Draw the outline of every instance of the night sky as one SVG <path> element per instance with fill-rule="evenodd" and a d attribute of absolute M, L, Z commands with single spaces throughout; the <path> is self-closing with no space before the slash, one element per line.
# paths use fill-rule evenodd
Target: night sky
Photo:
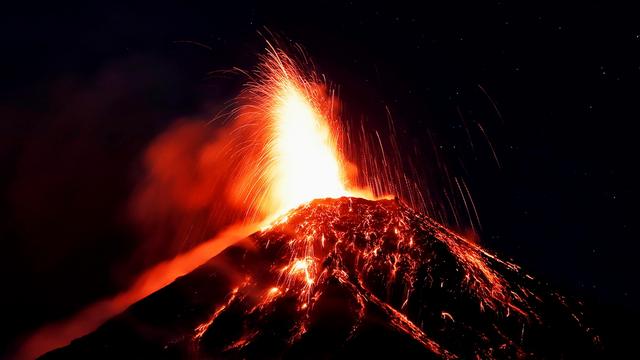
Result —
<path fill-rule="evenodd" d="M 111 1 L 102 3 L 27 5 L 19 9 L 3 8 L 1 18 L 0 95 L 0 262 L 2 278 L 0 355 L 36 327 L 67 317 L 93 301 L 123 289 L 147 266 L 177 254 L 185 246 L 158 246 L 140 236 L 127 216 L 127 204 L 142 175 L 141 157 L 148 144 L 178 119 L 211 117 L 239 92 L 244 78 L 224 71 L 236 67 L 250 70 L 265 47 L 265 37 L 300 43 L 317 66 L 338 88 L 346 118 L 363 120 L 374 130 L 387 122 L 387 109 L 394 120 L 401 142 L 422 155 L 423 174 L 436 189 L 446 178 L 434 157 L 436 153 L 454 175 L 465 179 L 477 207 L 481 224 L 474 224 L 480 244 L 517 263 L 564 294 L 584 300 L 588 313 L 610 349 L 621 355 L 636 337 L 639 317 L 637 191 L 637 122 L 640 117 L 640 23 L 633 9 L 612 6 L 606 2 L 558 6 L 524 5 L 519 2 L 435 2 L 418 7 L 308 3 L 293 5 L 254 4 L 237 1 L 166 5 L 159 2 L 121 4 Z M 470 232 L 470 222 L 450 225 L 460 232 Z"/>

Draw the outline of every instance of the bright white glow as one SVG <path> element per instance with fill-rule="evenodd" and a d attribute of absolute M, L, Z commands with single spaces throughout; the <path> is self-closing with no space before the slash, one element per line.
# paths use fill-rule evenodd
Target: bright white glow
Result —
<path fill-rule="evenodd" d="M 276 97 L 276 103 L 273 109 L 275 135 L 270 149 L 274 163 L 273 174 L 277 182 L 275 190 L 281 212 L 288 210 L 301 204 L 317 198 L 336 197 L 344 196 L 348 194 L 343 181 L 339 159 L 335 151 L 336 147 L 331 136 L 331 130 L 325 120 L 314 108 L 307 98 L 291 83 L 285 82 Z"/>

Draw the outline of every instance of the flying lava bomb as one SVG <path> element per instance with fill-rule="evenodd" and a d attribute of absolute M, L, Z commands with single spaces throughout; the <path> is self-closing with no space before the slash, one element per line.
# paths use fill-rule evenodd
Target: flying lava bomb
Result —
<path fill-rule="evenodd" d="M 232 121 L 210 143 L 200 160 L 212 170 L 202 188 L 211 189 L 229 206 L 242 209 L 243 216 L 226 231 L 179 257 L 150 269 L 129 291 L 94 305 L 70 320 L 41 329 L 22 347 L 22 357 L 71 358 L 347 358 L 375 357 L 457 359 L 546 358 L 586 358 L 597 346 L 597 340 L 575 304 L 548 289 L 511 262 L 504 261 L 424 214 L 417 204 L 422 199 L 392 161 L 401 155 L 380 153 L 377 159 L 362 146 L 361 161 L 349 162 L 344 154 L 350 138 L 344 135 L 337 115 L 338 101 L 319 74 L 298 64 L 287 54 L 270 46 L 231 112 Z M 188 201 L 203 201 L 199 196 Z"/>

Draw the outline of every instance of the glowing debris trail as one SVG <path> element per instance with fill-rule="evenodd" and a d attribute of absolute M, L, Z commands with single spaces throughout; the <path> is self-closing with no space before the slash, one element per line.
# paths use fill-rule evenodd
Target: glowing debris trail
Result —
<path fill-rule="evenodd" d="M 239 97 L 238 118 L 243 127 L 252 129 L 248 137 L 245 129 L 239 133 L 239 143 L 243 144 L 250 140 L 249 147 L 255 150 L 254 157 L 246 157 L 242 151 L 237 159 L 240 170 L 236 176 L 249 180 L 239 182 L 236 192 L 243 195 L 248 205 L 270 219 L 299 205 L 317 198 L 334 198 L 350 195 L 365 196 L 366 192 L 350 188 L 346 162 L 339 148 L 341 131 L 332 109 L 333 95 L 312 69 L 302 69 L 284 52 L 272 48 L 262 59 L 253 77 Z"/>
<path fill-rule="evenodd" d="M 289 209 L 317 198 L 328 197 L 339 197 L 347 194 L 339 161 L 335 151 L 335 144 L 332 144 L 330 129 L 320 121 L 320 116 L 291 82 L 285 81 L 278 90 L 277 101 L 274 107 L 274 139 L 270 150 L 274 159 L 274 177 L 278 184 L 275 190 L 275 196 L 281 200 L 281 211 Z"/>
<path fill-rule="evenodd" d="M 258 224 L 231 227 L 214 238 L 189 251 L 174 258 L 156 265 L 145 271 L 130 288 L 117 295 L 92 304 L 81 311 L 71 318 L 61 322 L 50 324 L 41 328 L 30 336 L 15 355 L 15 359 L 33 359 L 49 351 L 68 344 L 73 340 L 92 332 L 109 319 L 125 310 L 131 305 L 171 283 L 178 277 L 188 273 L 229 246 L 243 239 L 246 235 L 258 229 Z"/>
<path fill-rule="evenodd" d="M 347 197 L 336 199 L 317 199 L 288 212 L 270 226 L 251 236 L 256 249 L 243 266 L 245 279 L 240 290 L 236 286 L 228 296 L 230 300 L 215 310 L 212 318 L 216 319 L 235 303 L 235 308 L 226 315 L 243 325 L 226 340 L 235 343 L 242 343 L 241 347 L 222 347 L 220 352 L 208 352 L 206 343 L 196 354 L 218 357 L 248 357 L 266 351 L 261 344 L 275 331 L 287 341 L 271 356 L 279 357 L 316 335 L 322 326 L 318 324 L 327 302 L 337 301 L 327 294 L 340 288 L 342 306 L 354 309 L 349 321 L 349 335 L 342 340 L 341 347 L 349 347 L 350 339 L 360 336 L 361 329 L 370 325 L 371 312 L 381 312 L 389 328 L 407 336 L 437 358 L 525 358 L 521 329 L 543 325 L 539 311 L 544 299 L 564 308 L 564 300 L 552 294 L 535 294 L 535 283 L 514 264 L 503 261 L 423 215 L 417 213 L 396 200 L 369 200 Z M 200 344 L 207 332 L 214 334 L 225 331 L 224 324 L 209 320 L 196 328 L 193 340 Z M 272 322 L 279 325 L 275 330 L 268 326 Z M 570 320 L 574 315 L 567 311 L 566 316 Z M 208 343 L 217 341 L 209 336 Z M 271 264 L 265 269 L 260 268 L 265 264 Z"/>
<path fill-rule="evenodd" d="M 216 189 L 219 197 L 229 196 L 233 198 L 232 205 L 244 208 L 246 216 L 235 225 L 229 227 L 216 237 L 173 259 L 162 263 L 144 272 L 129 290 L 91 305 L 66 321 L 41 328 L 28 338 L 15 357 L 30 358 L 63 345 L 93 330 L 137 301 L 169 284 L 177 277 L 189 272 L 231 244 L 248 236 L 267 221 L 292 208 L 316 198 L 337 197 L 354 194 L 346 189 L 347 175 L 344 169 L 345 163 L 338 151 L 338 141 L 331 113 L 331 96 L 314 71 L 303 72 L 287 54 L 270 47 L 248 84 L 238 98 L 239 106 L 232 112 L 233 116 L 229 124 L 222 130 L 225 134 L 203 152 L 202 162 L 212 162 L 218 166 L 218 173 L 204 174 L 212 178 L 223 177 L 225 182 L 216 181 L 212 184 L 229 184 Z M 307 269 L 292 269 L 292 273 L 302 271 L 307 273 Z M 194 199 L 199 200 L 201 194 L 195 193 Z M 194 206 L 187 200 L 188 206 Z"/>
<path fill-rule="evenodd" d="M 333 199 L 317 199 L 289 211 L 271 225 L 253 234 L 244 242 L 230 247 L 197 269 L 135 305 L 124 314 L 88 336 L 50 354 L 52 359 L 101 356 L 112 358 L 305 358 L 311 355 L 320 358 L 520 359 L 527 358 L 587 358 L 592 345 L 588 332 L 582 330 L 581 317 L 568 308 L 563 298 L 547 290 L 513 264 L 505 262 L 396 200 L 372 200 L 345 197 Z"/>
<path fill-rule="evenodd" d="M 373 159 L 370 145 L 364 146 L 360 156 L 365 158 L 364 181 L 352 179 L 355 168 L 344 159 L 340 128 L 336 122 L 333 95 L 314 71 L 303 72 L 284 52 L 271 48 L 239 98 L 232 120 L 217 143 L 211 144 L 203 161 L 218 165 L 217 174 L 203 174 L 225 178 L 215 194 L 231 197 L 231 203 L 244 209 L 246 215 L 242 222 L 277 219 L 249 237 L 256 226 L 242 227 L 220 241 L 209 242 L 150 271 L 131 290 L 90 308 L 68 323 L 40 331 L 23 349 L 23 357 L 40 354 L 90 331 L 131 304 L 171 283 L 162 291 L 174 289 L 185 279 L 173 281 L 239 240 L 247 237 L 251 247 L 215 275 L 227 282 L 220 286 L 215 300 L 201 306 L 198 315 L 208 311 L 205 317 L 189 317 L 189 324 L 167 332 L 179 331 L 175 338 L 160 341 L 163 351 L 175 346 L 178 352 L 195 351 L 196 355 L 246 357 L 262 353 L 274 335 L 287 341 L 267 346 L 276 358 L 311 333 L 326 331 L 328 338 L 342 335 L 318 326 L 318 312 L 330 298 L 326 294 L 336 290 L 341 293 L 346 314 L 346 336 L 337 340 L 347 343 L 372 323 L 372 312 L 384 318 L 383 330 L 401 336 L 407 344 L 418 344 L 419 351 L 440 358 L 524 358 L 522 334 L 526 325 L 539 324 L 541 320 L 537 310 L 542 298 L 532 290 L 516 265 L 502 261 L 397 200 L 379 199 L 389 193 L 410 195 L 410 202 L 423 200 L 405 176 L 392 169 L 402 161 L 398 152 L 386 153 L 379 132 L 375 137 L 382 159 Z M 239 247 L 232 247 L 222 255 L 237 256 Z M 234 326 L 218 324 L 236 316 Z M 463 194 L 466 209 L 477 214 L 473 201 L 468 207 Z M 106 306 L 106 310 L 88 321 L 84 316 L 95 314 Z M 180 314 L 195 315 L 191 309 Z M 472 339 L 461 344 L 457 338 Z M 81 343 L 92 341 L 90 336 Z"/>

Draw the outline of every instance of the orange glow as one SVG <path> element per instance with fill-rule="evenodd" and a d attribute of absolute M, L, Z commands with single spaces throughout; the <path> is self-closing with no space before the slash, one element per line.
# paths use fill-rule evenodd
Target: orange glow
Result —
<path fill-rule="evenodd" d="M 183 239 L 185 234 L 193 234 L 193 218 L 208 213 L 206 224 L 199 232 L 219 236 L 145 272 L 131 289 L 112 298 L 98 302 L 65 322 L 44 327 L 27 340 L 19 355 L 24 358 L 42 354 L 89 332 L 133 303 L 171 283 L 177 277 L 195 268 L 228 246 L 260 228 L 265 229 L 288 221 L 287 212 L 314 199 L 350 196 L 372 199 L 398 192 L 390 172 L 394 167 L 385 161 L 382 172 L 372 165 L 373 152 L 366 141 L 360 155 L 364 156 L 364 181 L 358 180 L 356 167 L 345 158 L 345 150 L 351 139 L 343 132 L 337 117 L 338 102 L 322 77 L 306 63 L 301 67 L 285 53 L 270 46 L 255 72 L 246 74 L 251 78 L 226 116 L 224 126 L 208 127 L 201 122 L 184 120 L 178 121 L 152 142 L 143 157 L 147 176 L 131 200 L 131 216 L 153 242 L 166 237 L 172 243 Z M 272 299 L 286 293 L 290 286 L 300 284 L 301 310 L 311 306 L 309 297 L 321 274 L 317 272 L 320 266 L 313 254 L 313 242 L 305 240 L 283 271 L 283 282 L 267 291 L 267 298 Z M 205 323 L 199 333 L 209 326 Z"/>
<path fill-rule="evenodd" d="M 326 121 L 299 89 L 290 80 L 284 80 L 275 97 L 276 102 L 273 109 L 274 133 L 273 140 L 270 144 L 270 155 L 274 157 L 273 176 L 276 181 L 274 195 L 277 200 L 276 213 L 280 213 L 317 198 L 338 197 L 348 195 L 344 183 L 344 177 L 336 151 L 336 146 Z"/>
<path fill-rule="evenodd" d="M 311 273 L 312 269 L 310 269 L 313 264 L 313 259 L 307 258 L 308 259 L 297 260 L 291 265 L 289 273 L 291 275 L 301 275 L 304 280 L 309 287 L 315 282 Z"/>
<path fill-rule="evenodd" d="M 279 292 L 279 288 L 275 287 L 272 287 L 269 291 L 269 295 L 273 295 L 278 293 Z"/>
<path fill-rule="evenodd" d="M 311 69 L 302 69 L 284 52 L 271 48 L 263 58 L 255 74 L 254 81 L 249 83 L 239 98 L 242 105 L 238 108 L 237 132 L 238 140 L 231 148 L 243 152 L 243 158 L 238 158 L 237 186 L 231 190 L 248 209 L 248 213 L 256 213 L 265 218 L 273 219 L 297 206 L 317 198 L 334 198 L 356 194 L 349 187 L 349 172 L 354 170 L 345 159 L 339 147 L 340 128 L 335 118 L 335 109 L 337 101 L 317 74 Z"/>
<path fill-rule="evenodd" d="M 126 309 L 127 307 L 173 282 L 177 277 L 187 274 L 229 246 L 239 241 L 258 228 L 259 224 L 231 227 L 214 238 L 187 252 L 178 256 L 171 260 L 157 264 L 143 273 L 129 289 L 113 297 L 92 304 L 68 320 L 48 325 L 40 329 L 30 336 L 14 356 L 17 359 L 33 359 L 40 356 L 48 351 L 68 344 L 73 340 L 95 330 L 103 323 Z M 234 298 L 238 288 L 231 291 L 230 302 Z M 202 333 L 207 329 L 203 327 Z M 225 309 L 221 308 L 218 313 Z"/>
<path fill-rule="evenodd" d="M 148 228 L 150 237 L 177 236 L 193 225 L 190 221 L 197 212 L 205 210 L 215 214 L 211 219 L 221 218 L 215 238 L 143 273 L 133 287 L 112 298 L 99 301 L 66 321 L 44 327 L 33 334 L 21 348 L 17 358 L 29 358 L 66 344 L 70 341 L 89 332 L 133 303 L 171 283 L 177 277 L 190 271 L 235 242 L 249 235 L 292 208 L 317 198 L 339 197 L 355 194 L 347 189 L 347 164 L 338 148 L 339 128 L 333 118 L 334 99 L 313 69 L 302 69 L 284 52 L 270 48 L 238 99 L 226 125 L 218 129 L 204 127 L 198 123 L 179 121 L 151 143 L 144 157 L 149 177 L 132 200 L 132 216 Z M 303 259 L 288 269 L 287 277 L 300 279 L 307 290 L 314 283 L 311 259 Z M 267 294 L 272 298 L 284 291 L 274 287 Z M 165 234 L 168 223 L 176 233 Z"/>
<path fill-rule="evenodd" d="M 251 329 L 257 319 L 267 318 L 294 301 L 297 317 L 286 334 L 291 345 L 313 328 L 316 315 L 326 306 L 322 296 L 331 296 L 333 289 L 350 293 L 348 309 L 356 314 L 349 337 L 363 324 L 370 311 L 377 322 L 383 316 L 394 331 L 408 335 L 441 359 L 457 359 L 427 333 L 421 320 L 432 319 L 433 315 L 415 316 L 417 308 L 421 313 L 423 294 L 434 294 L 438 304 L 441 296 L 467 297 L 478 302 L 478 308 L 492 317 L 512 317 L 523 323 L 540 319 L 529 301 L 538 295 L 517 283 L 511 284 L 509 278 L 521 272 L 516 265 L 499 259 L 473 242 L 454 233 L 417 209 L 425 201 L 414 183 L 400 171 L 403 161 L 396 142 L 387 153 L 377 130 L 374 139 L 361 127 L 360 142 L 350 142 L 358 136 L 344 132 L 337 120 L 336 101 L 322 77 L 307 67 L 300 67 L 285 53 L 270 47 L 231 111 L 225 125 L 215 130 L 203 127 L 201 123 L 183 123 L 171 128 L 150 145 L 145 157 L 149 178 L 133 202 L 135 216 L 149 222 L 151 228 L 172 238 L 185 233 L 217 234 L 208 241 L 196 240 L 199 245 L 149 269 L 126 291 L 92 305 L 67 321 L 47 326 L 34 333 L 16 355 L 17 360 L 34 358 L 90 332 L 134 303 L 162 288 L 243 239 L 248 250 L 268 254 L 257 261 L 243 260 L 238 268 L 226 264 L 220 269 L 230 275 L 231 287 L 215 291 L 228 291 L 225 301 L 211 305 L 211 313 L 192 329 L 191 338 L 195 349 L 208 339 L 207 332 L 216 327 L 216 320 L 242 309 L 251 321 L 243 325 L 243 334 L 223 350 L 241 349 L 261 337 L 260 328 Z M 441 320 L 433 323 L 466 325 L 464 317 L 453 307 L 439 313 Z M 219 220 L 218 227 L 192 230 L 193 214 L 207 213 L 207 225 Z M 495 328 L 505 346 L 518 346 Z M 353 159 L 360 167 L 361 173 L 346 159 Z M 348 146 L 358 149 L 356 161 Z M 189 333 L 184 331 L 180 338 L 188 339 Z M 259 269 L 248 266 L 245 262 L 255 263 Z M 452 278 L 443 276 L 445 269 Z M 485 355 L 494 354 L 490 347 Z"/>

